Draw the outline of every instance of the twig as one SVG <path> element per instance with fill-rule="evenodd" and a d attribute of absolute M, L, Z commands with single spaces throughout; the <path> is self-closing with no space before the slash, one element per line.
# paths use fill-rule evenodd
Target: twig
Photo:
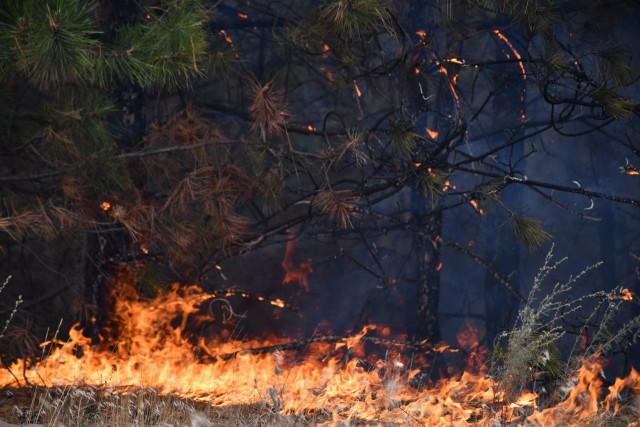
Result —
<path fill-rule="evenodd" d="M 522 304 L 526 304 L 526 300 L 513 286 L 506 277 L 501 274 L 492 266 L 476 254 L 456 242 L 449 241 L 446 239 L 440 238 L 440 242 L 457 250 L 463 253 L 475 261 L 488 271 L 506 287 L 508 291 L 512 293 Z"/>

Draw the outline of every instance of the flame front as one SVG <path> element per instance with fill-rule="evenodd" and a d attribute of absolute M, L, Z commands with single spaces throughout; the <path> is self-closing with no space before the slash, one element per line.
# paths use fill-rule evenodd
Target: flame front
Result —
<path fill-rule="evenodd" d="M 72 386 L 87 385 L 104 389 L 145 387 L 221 406 L 264 403 L 281 413 L 305 414 L 324 413 L 336 424 L 361 419 L 369 423 L 397 423 L 405 425 L 478 424 L 512 422 L 522 423 L 561 424 L 584 419 L 605 410 L 615 412 L 629 409 L 620 403 L 624 394 L 640 395 L 640 380 L 636 371 L 612 385 L 606 398 L 602 400 L 603 382 L 600 377 L 601 361 L 586 361 L 566 399 L 551 408 L 537 409 L 537 395 L 527 392 L 506 404 L 497 382 L 486 375 L 487 349 L 478 345 L 481 331 L 472 321 L 466 321 L 457 335 L 460 346 L 469 357 L 464 372 L 451 371 L 447 377 L 435 382 L 420 380 L 420 372 L 429 371 L 428 352 L 414 350 L 413 356 L 404 356 L 391 346 L 383 358 L 374 361 L 365 354 L 364 344 L 372 333 L 387 334 L 387 329 L 370 325 L 353 335 L 332 340 L 310 340 L 296 348 L 291 340 L 273 336 L 241 341 L 219 331 L 214 339 L 205 336 L 229 318 L 218 319 L 214 308 L 223 299 L 196 286 L 183 287 L 175 285 L 152 300 L 137 296 L 135 289 L 127 283 L 131 276 L 121 274 L 111 295 L 113 310 L 112 320 L 102 331 L 100 343 L 93 345 L 77 327 L 71 328 L 69 341 L 52 340 L 43 344 L 50 354 L 23 372 L 30 383 L 45 386 Z M 22 371 L 24 361 L 19 360 L 0 373 L 0 384 L 5 387 L 17 387 L 17 374 Z M 445 346 L 429 347 L 431 353 L 461 351 Z"/>

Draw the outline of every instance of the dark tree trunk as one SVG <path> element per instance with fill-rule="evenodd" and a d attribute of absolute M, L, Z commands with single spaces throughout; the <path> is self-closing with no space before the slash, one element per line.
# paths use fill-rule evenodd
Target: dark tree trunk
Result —
<path fill-rule="evenodd" d="M 440 255 L 437 240 L 442 228 L 442 213 L 432 213 L 421 217 L 418 223 L 420 231 L 416 237 L 417 260 L 418 266 L 418 279 L 416 288 L 416 308 L 418 321 L 417 328 L 417 339 L 427 338 L 432 342 L 440 341 L 440 332 L 438 318 L 438 311 L 440 284 Z"/>

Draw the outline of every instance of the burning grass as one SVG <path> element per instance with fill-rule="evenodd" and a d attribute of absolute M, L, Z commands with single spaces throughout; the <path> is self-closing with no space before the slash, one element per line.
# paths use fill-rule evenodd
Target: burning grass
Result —
<path fill-rule="evenodd" d="M 555 266 L 548 258 L 535 282 L 533 292 L 514 329 L 506 335 L 502 358 L 495 358 L 492 372 L 487 367 L 488 350 L 478 344 L 477 329 L 470 323 L 458 334 L 459 348 L 405 342 L 391 338 L 385 328 L 370 325 L 347 336 L 317 336 L 297 341 L 275 337 L 246 340 L 220 333 L 219 322 L 232 322 L 228 316 L 219 316 L 214 309 L 220 298 L 195 286 L 175 287 L 151 300 L 137 296 L 126 274 L 121 275 L 114 291 L 112 321 L 104 326 L 99 344 L 94 344 L 75 327 L 65 342 L 54 337 L 43 344 L 43 356 L 35 363 L 19 359 L 0 372 L 0 418 L 10 422 L 55 425 L 299 425 L 304 424 L 469 425 L 632 425 L 640 416 L 640 377 L 636 371 L 608 385 L 602 373 L 605 361 L 600 355 L 625 334 L 611 334 L 597 346 L 582 345 L 566 364 L 556 371 L 556 378 L 543 384 L 553 392 L 544 394 L 539 377 L 551 375 L 550 364 L 542 360 L 562 333 L 553 326 L 559 314 L 572 311 L 564 294 L 575 279 L 554 287 L 551 293 L 535 303 L 540 282 Z M 629 301 L 615 293 L 613 300 L 603 293 L 603 304 L 618 304 Z M 636 334 L 640 321 L 637 317 L 621 329 Z"/>

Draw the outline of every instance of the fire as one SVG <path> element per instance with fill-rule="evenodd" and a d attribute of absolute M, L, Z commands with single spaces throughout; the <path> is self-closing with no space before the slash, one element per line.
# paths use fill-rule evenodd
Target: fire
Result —
<path fill-rule="evenodd" d="M 485 213 L 479 206 L 477 202 L 477 201 L 472 199 L 471 201 L 470 199 L 470 204 L 471 204 L 478 214 L 482 215 L 486 214 Z"/>
<path fill-rule="evenodd" d="M 324 66 L 322 66 L 318 69 L 326 74 L 327 79 L 332 83 L 334 82 L 334 78 L 332 72 L 327 70 L 328 69 Z"/>
<path fill-rule="evenodd" d="M 527 75 L 523 63 L 521 56 L 507 37 L 502 34 L 499 30 L 495 29 L 493 33 L 508 46 L 518 60 L 518 64 L 521 70 L 523 79 L 526 82 Z M 526 91 L 526 87 L 524 87 L 520 99 L 520 100 L 523 105 Z M 526 116 L 522 108 L 520 113 L 522 121 L 526 120 Z M 506 58 L 510 58 L 509 54 L 505 53 Z"/>
<path fill-rule="evenodd" d="M 439 135 L 439 133 L 438 131 L 430 130 L 430 129 L 425 127 L 425 130 L 431 139 L 437 139 Z"/>
<path fill-rule="evenodd" d="M 100 204 L 100 208 L 104 211 L 106 211 L 110 209 L 111 208 L 111 204 L 110 203 L 105 201 Z"/>
<path fill-rule="evenodd" d="M 219 32 L 224 38 L 226 42 L 230 45 L 231 49 L 235 52 L 235 57 L 238 58 L 239 58 L 239 54 L 237 53 L 232 39 L 224 29 L 221 29 Z"/>
<path fill-rule="evenodd" d="M 356 80 L 353 80 L 354 87 L 357 95 L 359 97 L 363 96 L 362 95 L 362 94 L 356 82 Z"/>
<path fill-rule="evenodd" d="M 456 186 L 451 184 L 449 180 L 445 181 L 443 188 L 442 186 L 442 191 L 444 192 L 450 189 L 456 190 Z"/>
<path fill-rule="evenodd" d="M 461 347 L 468 352 L 469 356 L 466 362 L 465 372 L 471 372 L 477 374 L 485 375 L 487 372 L 486 362 L 489 356 L 489 350 L 484 346 L 480 345 L 480 341 L 484 334 L 481 329 L 474 320 L 470 318 L 466 318 L 456 334 L 456 338 Z"/>
<path fill-rule="evenodd" d="M 457 73 L 453 77 L 449 77 L 448 71 L 444 66 L 440 64 L 435 54 L 433 54 L 433 57 L 436 61 L 436 63 L 439 67 L 438 71 L 444 76 L 449 86 L 456 105 L 458 110 L 460 110 L 460 104 L 459 97 L 456 91 L 455 86 L 457 83 Z"/>
<path fill-rule="evenodd" d="M 634 299 L 634 295 L 626 288 L 625 288 L 621 290 L 621 299 L 625 300 L 630 301 Z"/>
<path fill-rule="evenodd" d="M 622 173 L 625 173 L 629 175 L 640 175 L 640 170 L 632 164 L 629 163 L 628 159 L 626 159 L 626 163 L 625 166 L 622 166 L 619 168 Z"/>
<path fill-rule="evenodd" d="M 456 335 L 460 350 L 444 345 L 430 346 L 424 341 L 413 344 L 411 354 L 403 353 L 402 344 L 388 338 L 389 328 L 367 325 L 353 334 L 342 336 L 314 336 L 309 339 L 296 341 L 272 335 L 261 338 L 242 339 L 233 336 L 235 317 L 219 313 L 218 307 L 226 302 L 220 296 L 206 292 L 198 286 L 182 286 L 175 284 L 152 300 L 138 296 L 130 282 L 132 274 L 124 271 L 115 279 L 116 285 L 109 297 L 113 315 L 101 332 L 99 343 L 93 344 L 76 325 L 70 330 L 68 340 L 53 339 L 43 344 L 47 356 L 32 364 L 20 359 L 0 372 L 0 386 L 7 388 L 24 384 L 23 378 L 38 387 L 64 387 L 68 390 L 98 390 L 97 394 L 107 395 L 118 391 L 139 393 L 143 388 L 219 406 L 246 405 L 265 405 L 276 413 L 306 415 L 325 414 L 327 424 L 460 425 L 569 425 L 607 412 L 607 416 L 633 410 L 626 397 L 640 395 L 640 377 L 634 369 L 626 379 L 617 379 L 603 399 L 603 381 L 600 374 L 604 362 L 595 358 L 584 361 L 564 400 L 552 407 L 540 409 L 537 395 L 527 391 L 507 402 L 498 382 L 486 375 L 487 349 L 480 344 L 485 330 L 473 319 L 465 319 Z M 440 353 L 466 355 L 464 372 L 452 371 L 448 377 L 426 382 L 418 376 L 433 369 L 428 354 Z M 386 349 L 378 360 L 365 353 L 365 343 L 384 343 Z"/>
<path fill-rule="evenodd" d="M 285 304 L 283 300 L 279 299 L 277 299 L 269 301 L 271 305 L 278 306 L 276 307 L 284 308 L 285 306 Z"/>
<path fill-rule="evenodd" d="M 307 128 L 309 131 L 315 131 L 318 130 L 314 127 L 310 125 L 308 125 Z"/>
<path fill-rule="evenodd" d="M 238 17 L 240 17 L 242 19 L 247 19 L 248 17 L 248 15 L 242 13 L 238 13 Z"/>
<path fill-rule="evenodd" d="M 518 64 L 522 72 L 523 78 L 526 79 L 526 71 L 523 64 L 521 55 L 519 53 L 515 48 L 508 38 L 502 34 L 499 30 L 495 29 L 493 33 L 508 46 L 513 53 L 515 57 L 519 60 Z"/>
<path fill-rule="evenodd" d="M 313 271 L 310 258 L 307 262 L 296 266 L 292 259 L 295 245 L 297 240 L 292 238 L 287 243 L 284 257 L 281 264 L 286 273 L 285 277 L 283 280 L 283 285 L 296 282 L 304 286 L 305 290 L 309 291 L 308 277 Z"/>
<path fill-rule="evenodd" d="M 632 301 L 637 299 L 636 295 L 630 291 L 629 290 L 628 288 L 624 288 L 619 291 L 620 292 L 615 291 L 613 292 L 609 295 L 609 299 L 613 300 L 615 299 L 619 299 L 628 301 Z"/>

